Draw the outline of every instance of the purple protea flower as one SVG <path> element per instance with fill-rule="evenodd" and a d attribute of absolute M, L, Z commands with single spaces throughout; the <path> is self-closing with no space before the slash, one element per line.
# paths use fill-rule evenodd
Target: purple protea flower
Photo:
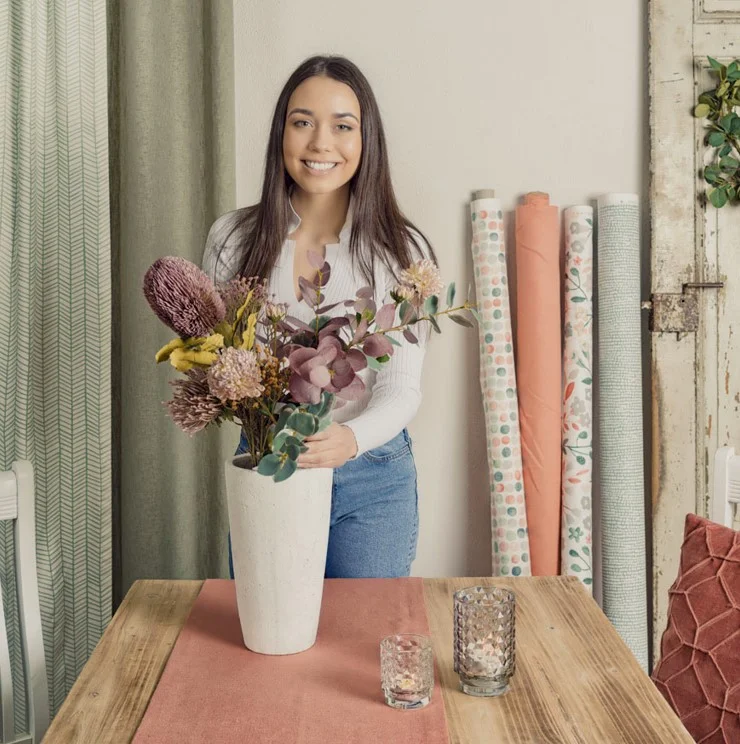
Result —
<path fill-rule="evenodd" d="M 198 266 L 181 257 L 166 256 L 157 260 L 147 271 L 144 279 L 143 290 L 147 300 L 153 311 L 165 324 L 184 338 L 210 335 L 215 326 L 224 319 L 226 310 L 222 299 L 210 279 Z"/>
<path fill-rule="evenodd" d="M 170 415 L 178 426 L 184 431 L 192 435 L 203 429 L 210 423 L 216 420 L 221 413 L 222 406 L 218 398 L 210 394 L 205 370 L 194 368 L 185 373 L 187 378 L 169 382 L 175 389 L 172 400 L 166 402 Z"/>
<path fill-rule="evenodd" d="M 208 369 L 207 378 L 210 392 L 223 402 L 232 401 L 240 401 L 246 398 L 258 397 L 264 390 L 261 380 L 261 371 L 256 353 L 250 350 L 227 347 L 222 350 L 217 359 Z"/>

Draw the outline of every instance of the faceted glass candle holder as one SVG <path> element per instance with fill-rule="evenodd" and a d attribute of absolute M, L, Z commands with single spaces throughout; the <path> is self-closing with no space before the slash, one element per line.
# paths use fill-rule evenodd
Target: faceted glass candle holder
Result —
<path fill-rule="evenodd" d="M 413 634 L 397 634 L 383 638 L 380 644 L 381 672 L 381 681 L 386 703 L 392 707 L 408 710 L 423 708 L 431 701 L 434 679 L 433 655 L 430 637 Z"/>
<path fill-rule="evenodd" d="M 515 594 L 505 588 L 474 586 L 457 591 L 454 595 L 454 648 L 453 653 L 454 669 L 460 676 L 461 691 L 467 694 L 484 697 L 501 695 L 507 691 L 510 679 L 515 671 Z"/>

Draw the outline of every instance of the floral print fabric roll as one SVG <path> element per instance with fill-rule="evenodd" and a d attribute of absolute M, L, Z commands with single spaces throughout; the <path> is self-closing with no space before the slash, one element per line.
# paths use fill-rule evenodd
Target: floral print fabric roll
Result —
<path fill-rule="evenodd" d="M 561 574 L 577 576 L 589 590 L 593 591 L 592 502 L 592 390 L 593 384 L 592 361 L 593 337 L 593 207 L 579 206 L 564 210 L 565 240 L 563 398 L 562 433 L 562 502 L 561 541 Z"/>
<path fill-rule="evenodd" d="M 492 572 L 494 576 L 531 576 L 527 522 L 525 507 L 517 392 L 515 374 L 504 235 L 503 215 L 500 200 L 495 198 L 481 198 L 471 202 L 472 236 L 472 251 L 478 309 L 480 314 L 480 379 L 484 409 L 491 490 Z"/>

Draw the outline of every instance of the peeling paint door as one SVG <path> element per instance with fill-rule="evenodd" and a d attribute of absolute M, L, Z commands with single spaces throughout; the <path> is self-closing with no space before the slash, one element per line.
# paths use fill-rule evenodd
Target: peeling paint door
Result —
<path fill-rule="evenodd" d="M 705 145 L 705 121 L 691 115 L 699 94 L 716 87 L 716 77 L 710 74 L 708 55 L 726 64 L 740 56 L 740 0 L 650 0 L 650 33 L 651 227 L 653 456 L 652 460 L 653 536 L 653 658 L 658 659 L 660 638 L 665 625 L 669 588 L 677 576 L 685 515 L 690 511 L 708 517 L 712 495 L 713 459 L 717 447 L 728 445 L 740 448 L 740 207 L 729 205 L 717 210 L 707 202 L 701 170 L 711 152 Z"/>

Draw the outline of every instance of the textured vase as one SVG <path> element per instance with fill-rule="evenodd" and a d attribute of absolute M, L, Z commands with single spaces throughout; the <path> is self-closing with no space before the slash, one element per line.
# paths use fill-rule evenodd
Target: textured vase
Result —
<path fill-rule="evenodd" d="M 300 469 L 285 481 L 278 483 L 245 467 L 250 461 L 250 455 L 241 455 L 226 461 L 226 483 L 238 612 L 245 646 L 254 652 L 276 655 L 299 653 L 313 646 L 317 634 L 323 588 L 330 521 L 333 469 Z"/>

